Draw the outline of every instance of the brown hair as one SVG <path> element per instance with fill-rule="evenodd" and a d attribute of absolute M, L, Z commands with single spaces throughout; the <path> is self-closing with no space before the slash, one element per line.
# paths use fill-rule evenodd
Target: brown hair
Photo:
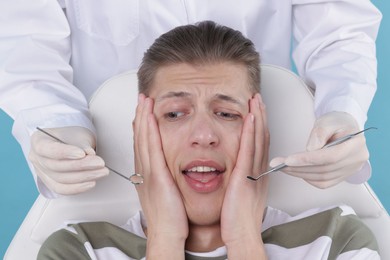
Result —
<path fill-rule="evenodd" d="M 194 65 L 209 64 L 220 62 L 232 62 L 242 64 L 247 67 L 250 82 L 253 92 L 259 92 L 260 88 L 260 59 L 259 54 L 255 49 L 254 45 L 250 40 L 243 36 L 241 32 L 237 31 L 225 26 L 219 25 L 211 21 L 204 21 L 193 25 L 186 25 L 177 27 L 162 35 L 158 38 L 145 53 L 140 67 L 138 71 L 138 84 L 139 92 L 148 95 L 149 89 L 153 82 L 154 77 L 158 69 L 163 66 L 181 63 L 186 63 Z"/>

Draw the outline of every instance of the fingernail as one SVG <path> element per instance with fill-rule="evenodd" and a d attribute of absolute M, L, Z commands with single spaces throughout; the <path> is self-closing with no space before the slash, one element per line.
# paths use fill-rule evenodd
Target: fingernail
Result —
<path fill-rule="evenodd" d="M 258 93 L 257 96 L 258 99 L 260 104 L 264 103 L 263 102 L 261 95 Z"/>
<path fill-rule="evenodd" d="M 142 100 L 142 104 L 143 104 L 147 107 L 149 103 L 150 102 L 148 97 L 146 97 Z"/>
<path fill-rule="evenodd" d="M 142 103 L 144 99 L 144 94 L 140 93 L 138 96 L 138 104 Z"/>
<path fill-rule="evenodd" d="M 259 94 L 257 94 L 258 99 L 260 108 L 264 108 L 263 109 L 265 108 L 265 104 L 264 103 L 261 95 Z"/>

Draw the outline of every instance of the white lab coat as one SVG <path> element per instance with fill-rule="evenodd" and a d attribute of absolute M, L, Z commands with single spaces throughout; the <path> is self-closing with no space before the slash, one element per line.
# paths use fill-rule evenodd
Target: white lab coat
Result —
<path fill-rule="evenodd" d="M 177 26 L 204 20 L 212 20 L 241 31 L 254 42 L 263 62 L 291 68 L 290 52 L 293 56 L 298 73 L 315 91 L 315 113 L 319 116 L 331 111 L 344 111 L 353 115 L 363 127 L 368 109 L 376 89 L 376 64 L 375 41 L 382 14 L 367 0 L 237 0 L 86 0 L 15 0 L 0 2 L 0 107 L 14 119 L 13 133 L 27 155 L 30 150 L 30 136 L 36 127 L 83 126 L 93 130 L 88 111 L 87 101 L 100 84 L 112 76 L 130 69 L 137 69 L 145 51 L 159 35 Z M 51 195 L 38 179 L 38 187 L 43 195 Z"/>

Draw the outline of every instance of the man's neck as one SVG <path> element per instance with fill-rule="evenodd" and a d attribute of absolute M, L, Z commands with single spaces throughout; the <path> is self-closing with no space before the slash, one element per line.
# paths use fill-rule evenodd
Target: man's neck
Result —
<path fill-rule="evenodd" d="M 221 232 L 220 225 L 218 222 L 217 224 L 208 226 L 189 225 L 189 235 L 186 241 L 185 249 L 192 252 L 209 252 L 214 250 L 224 245 L 221 236 Z"/>

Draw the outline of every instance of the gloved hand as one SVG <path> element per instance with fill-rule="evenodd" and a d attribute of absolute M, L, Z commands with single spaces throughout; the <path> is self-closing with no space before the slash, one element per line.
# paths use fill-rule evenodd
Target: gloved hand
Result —
<path fill-rule="evenodd" d="M 300 178 L 319 188 L 325 188 L 333 186 L 359 171 L 370 156 L 366 144 L 366 140 L 363 134 L 358 135 L 343 143 L 328 148 L 320 149 L 326 144 L 336 139 L 359 131 L 360 130 L 356 121 L 350 114 L 342 112 L 330 112 L 317 119 L 315 123 L 309 138 L 306 152 L 294 154 L 284 158 L 280 157 L 275 158 L 270 162 L 270 166 L 273 167 L 281 163 L 285 163 L 289 166 L 281 170 L 285 173 Z"/>
<path fill-rule="evenodd" d="M 35 169 L 37 175 L 48 188 L 58 194 L 69 195 L 84 192 L 94 187 L 97 179 L 101 178 L 108 175 L 109 171 L 105 166 L 104 160 L 95 154 L 95 140 L 94 136 L 88 129 L 81 127 L 64 127 L 60 128 L 50 128 L 44 130 L 68 144 L 62 143 L 49 136 L 37 130 L 31 137 L 31 149 L 29 155 L 29 159 L 32 163 Z"/>

